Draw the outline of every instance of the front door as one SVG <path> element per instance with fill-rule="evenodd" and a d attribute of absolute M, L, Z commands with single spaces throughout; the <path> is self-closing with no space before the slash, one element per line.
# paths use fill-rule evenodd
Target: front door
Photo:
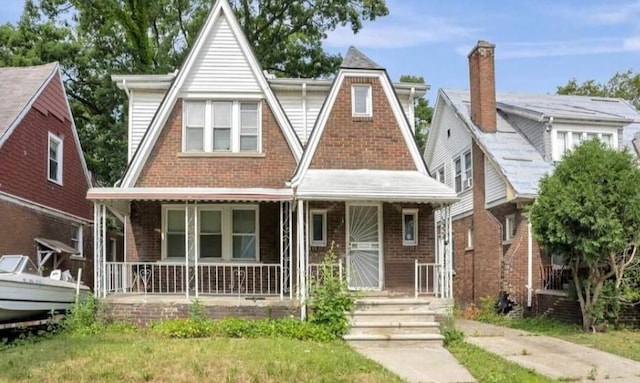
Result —
<path fill-rule="evenodd" d="M 381 209 L 380 204 L 347 204 L 347 231 L 346 235 L 347 241 L 347 271 L 349 288 L 363 290 L 378 290 L 382 288 L 382 276 Z"/>

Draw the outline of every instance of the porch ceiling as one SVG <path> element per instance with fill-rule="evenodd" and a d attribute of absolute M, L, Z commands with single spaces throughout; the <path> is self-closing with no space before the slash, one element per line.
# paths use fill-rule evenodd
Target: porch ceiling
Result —
<path fill-rule="evenodd" d="M 459 200 L 454 190 L 428 176 L 417 171 L 398 171 L 359 169 L 355 170 L 332 169 L 328 170 L 308 170 L 301 182 L 296 192 L 296 197 L 303 200 L 348 200 L 427 203 L 453 203 Z"/>
<path fill-rule="evenodd" d="M 127 201 L 136 200 L 166 200 L 209 201 L 289 201 L 293 199 L 293 194 L 291 189 L 247 188 L 154 188 L 147 187 L 117 188 L 91 188 L 87 193 L 87 199 L 94 201 L 104 201 L 123 200 Z"/>

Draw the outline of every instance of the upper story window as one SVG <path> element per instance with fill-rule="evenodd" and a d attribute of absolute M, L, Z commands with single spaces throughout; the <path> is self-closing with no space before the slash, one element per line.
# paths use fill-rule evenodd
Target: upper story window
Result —
<path fill-rule="evenodd" d="M 446 184 L 445 173 L 444 165 L 438 169 L 436 171 L 435 177 L 437 181 L 438 181 L 441 183 Z"/>
<path fill-rule="evenodd" d="M 583 142 L 597 138 L 607 146 L 611 148 L 617 148 L 617 134 L 609 132 L 599 132 L 591 131 L 587 132 L 575 131 L 562 131 L 558 130 L 555 133 L 553 156 L 554 161 L 559 161 L 566 152 L 575 148 Z"/>
<path fill-rule="evenodd" d="M 454 159 L 455 181 L 455 188 L 456 192 L 460 192 L 471 188 L 473 184 L 472 183 L 472 160 L 471 151 L 467 151 Z"/>
<path fill-rule="evenodd" d="M 504 235 L 505 233 L 504 238 L 505 242 L 509 242 L 515 237 L 517 230 L 515 215 L 509 215 L 505 217 Z"/>
<path fill-rule="evenodd" d="M 260 103 L 255 101 L 240 101 L 184 100 L 184 107 L 183 152 L 260 152 L 260 134 L 261 130 L 260 117 Z"/>
<path fill-rule="evenodd" d="M 76 254 L 74 254 L 74 255 L 82 257 L 83 255 L 83 229 L 82 225 L 72 225 L 72 230 L 71 239 L 72 247 L 76 250 Z"/>
<path fill-rule="evenodd" d="M 48 180 L 62 185 L 63 154 L 63 140 L 50 132 L 48 135 L 48 163 L 47 176 Z"/>
<path fill-rule="evenodd" d="M 372 90 L 371 85 L 363 84 L 358 84 L 356 85 L 352 85 L 352 115 L 355 117 L 372 117 Z"/>

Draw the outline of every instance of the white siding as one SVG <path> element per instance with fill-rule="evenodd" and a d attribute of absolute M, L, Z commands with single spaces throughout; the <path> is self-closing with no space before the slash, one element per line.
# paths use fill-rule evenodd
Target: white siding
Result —
<path fill-rule="evenodd" d="M 490 205 L 498 201 L 506 199 L 506 185 L 504 181 L 499 174 L 493 165 L 485 155 L 485 187 L 486 205 Z"/>
<path fill-rule="evenodd" d="M 247 92 L 261 92 L 261 88 L 241 48 L 237 39 L 224 15 L 220 15 L 208 36 L 186 79 L 181 92 L 230 92 L 234 93 Z"/>
<path fill-rule="evenodd" d="M 403 109 L 404 113 L 408 120 L 412 131 L 415 131 L 415 122 L 414 109 L 412 104 L 410 101 L 410 95 L 398 95 L 398 98 Z"/>
<path fill-rule="evenodd" d="M 551 150 L 549 136 L 546 131 L 546 124 L 544 123 L 514 115 L 508 115 L 508 121 L 517 127 L 518 129 L 546 160 L 551 160 Z"/>
<path fill-rule="evenodd" d="M 457 118 L 449 105 L 441 101 L 442 113 L 439 114 L 438 121 L 434 121 L 434 128 L 438 123 L 438 136 L 434 146 L 434 152 L 428 165 L 429 170 L 433 176 L 436 170 L 444 165 L 445 169 L 445 176 L 446 184 L 454 189 L 454 179 L 453 158 L 458 156 L 471 148 L 471 138 L 462 121 Z M 461 200 L 453 205 L 451 212 L 453 217 L 470 212 L 473 208 L 473 197 L 471 189 L 459 194 Z M 449 129 L 450 136 L 446 133 Z"/>
<path fill-rule="evenodd" d="M 130 118 L 129 123 L 129 141 L 128 146 L 129 160 L 131 159 L 159 106 L 164 96 L 164 91 L 138 90 L 130 90 L 130 101 L 131 109 L 129 113 Z"/>
<path fill-rule="evenodd" d="M 306 144 L 327 94 L 327 92 L 307 92 L 306 97 L 306 127 L 304 122 L 305 116 L 303 109 L 303 104 L 302 91 L 281 91 L 277 91 L 276 96 L 281 104 L 301 142 Z"/>

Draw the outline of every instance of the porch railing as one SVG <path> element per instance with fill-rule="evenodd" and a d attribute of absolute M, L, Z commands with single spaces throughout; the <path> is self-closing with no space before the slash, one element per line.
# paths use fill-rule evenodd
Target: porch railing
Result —
<path fill-rule="evenodd" d="M 307 274 L 310 282 L 307 285 L 311 294 L 313 292 L 313 288 L 316 283 L 322 279 L 323 275 L 323 263 L 310 263 L 308 266 L 308 272 Z M 336 263 L 330 264 L 328 269 L 332 276 L 337 276 L 341 280 L 343 280 L 343 265 L 341 260 Z"/>
<path fill-rule="evenodd" d="M 421 263 L 415 260 L 415 295 L 416 299 L 420 295 L 438 295 L 439 291 L 439 282 L 438 275 L 440 267 L 437 263 Z"/>
<path fill-rule="evenodd" d="M 273 296 L 280 295 L 280 264 L 248 263 L 204 263 L 197 266 L 191 265 L 187 266 L 183 263 L 149 262 L 106 262 L 106 294 L 128 293 L 165 294 L 170 295 L 177 294 L 196 293 L 206 295 L 232 295 Z"/>
<path fill-rule="evenodd" d="M 566 290 L 570 277 L 570 271 L 567 266 L 549 265 L 541 265 L 541 285 L 543 290 L 555 290 L 559 291 Z"/>

